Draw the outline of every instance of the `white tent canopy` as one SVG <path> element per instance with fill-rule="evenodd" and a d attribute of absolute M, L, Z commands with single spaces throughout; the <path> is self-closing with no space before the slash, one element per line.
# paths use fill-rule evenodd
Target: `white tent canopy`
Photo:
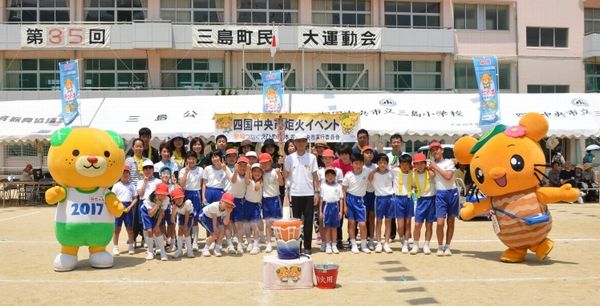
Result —
<path fill-rule="evenodd" d="M 0 141 L 6 142 L 19 141 L 23 142 L 36 140 L 49 139 L 53 131 L 64 126 L 59 118 L 61 101 L 57 100 L 37 100 L 15 101 L 0 101 Z M 95 113 L 101 105 L 102 99 L 85 99 L 81 100 L 80 116 L 71 124 L 74 126 L 89 126 Z"/>
<path fill-rule="evenodd" d="M 382 135 L 397 133 L 404 135 L 446 136 L 460 136 L 466 134 L 482 134 L 478 125 L 479 119 L 479 96 L 475 94 L 395 94 L 391 93 L 363 94 L 343 93 L 345 94 L 296 94 L 292 96 L 291 112 L 343 112 L 350 111 L 361 112 L 361 127 L 367 129 L 370 133 Z M 499 99 L 501 114 L 501 123 L 511 126 L 518 123 L 520 116 L 528 112 L 538 112 L 547 116 L 550 128 L 547 136 L 568 137 L 585 137 L 600 136 L 600 95 L 594 94 L 500 94 Z"/>
<path fill-rule="evenodd" d="M 482 130 L 478 127 L 479 113 L 479 99 L 477 94 L 453 94 L 333 93 L 321 94 L 291 94 L 289 110 L 294 113 L 355 111 L 361 113 L 360 126 L 375 135 L 386 135 L 396 133 L 419 136 L 446 136 L 455 137 L 467 134 L 480 134 Z M 74 121 L 73 126 L 80 125 L 112 130 L 127 138 L 137 137 L 140 127 L 149 127 L 155 137 L 163 139 L 178 133 L 188 136 L 202 136 L 208 138 L 215 137 L 214 113 L 257 113 L 262 111 L 262 95 L 248 95 L 243 96 L 193 96 L 171 97 L 85 99 L 81 101 L 81 116 Z M 594 94 L 501 94 L 499 98 L 502 124 L 515 125 L 521 115 L 527 112 L 539 112 L 547 116 L 550 126 L 548 136 L 567 137 L 600 137 L 600 95 Z M 60 100 L 0 101 L 0 141 L 26 141 L 49 138 L 52 132 L 64 124 L 57 123 L 60 106 Z"/>

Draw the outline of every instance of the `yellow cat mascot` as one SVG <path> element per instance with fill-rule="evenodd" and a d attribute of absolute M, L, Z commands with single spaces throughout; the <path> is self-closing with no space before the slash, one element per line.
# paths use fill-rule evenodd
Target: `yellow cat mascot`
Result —
<path fill-rule="evenodd" d="M 469 164 L 472 177 L 475 185 L 486 197 L 478 202 L 472 203 L 467 202 L 460 211 L 461 218 L 468 220 L 488 210 L 492 213 L 494 228 L 499 238 L 508 248 L 500 256 L 501 261 L 514 263 L 523 261 L 529 249 L 542 261 L 553 248 L 553 242 L 546 237 L 551 229 L 552 220 L 546 205 L 560 201 L 574 202 L 578 197 L 580 192 L 568 183 L 558 188 L 540 187 L 540 176 L 543 176 L 546 165 L 544 154 L 538 142 L 544 137 L 548 130 L 548 121 L 539 113 L 528 113 L 519 120 L 519 125 L 507 128 L 503 125 L 497 125 L 478 140 L 469 136 L 460 138 L 455 144 L 454 153 L 460 163 Z"/>
<path fill-rule="evenodd" d="M 88 245 L 90 255 L 89 262 L 92 267 L 99 268 L 108 268 L 113 266 L 113 257 L 104 249 L 112 237 L 114 230 L 114 217 L 123 214 L 124 207 L 114 194 L 106 190 L 116 182 L 122 174 L 124 166 L 124 157 L 123 142 L 120 136 L 113 132 L 89 128 L 63 128 L 53 133 L 51 137 L 51 145 L 48 155 L 48 167 L 52 176 L 59 185 L 48 190 L 45 195 L 47 203 L 51 205 L 58 204 L 56 212 L 55 227 L 56 238 L 61 245 L 61 251 L 54 260 L 54 271 L 71 271 L 77 266 L 77 255 L 79 247 Z"/>

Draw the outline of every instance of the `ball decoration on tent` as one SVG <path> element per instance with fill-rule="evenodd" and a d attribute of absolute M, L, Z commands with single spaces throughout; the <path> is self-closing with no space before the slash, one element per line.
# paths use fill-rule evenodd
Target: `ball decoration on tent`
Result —
<path fill-rule="evenodd" d="M 473 202 L 466 202 L 460 212 L 461 218 L 468 220 L 490 209 L 495 232 L 499 238 L 508 248 L 502 253 L 500 260 L 504 262 L 520 262 L 524 260 L 528 250 L 534 252 L 539 259 L 544 260 L 553 247 L 553 241 L 547 238 L 552 226 L 552 219 L 546 204 L 562 201 L 573 202 L 579 197 L 579 190 L 568 184 L 558 187 L 540 187 L 541 179 L 547 166 L 542 149 L 538 142 L 545 136 L 548 130 L 548 121 L 539 113 L 528 113 L 521 118 L 517 126 L 509 127 L 498 125 L 491 129 L 478 140 L 469 136 L 462 137 L 455 143 L 454 152 L 461 164 L 469 164 L 475 187 L 487 197 Z M 477 194 L 477 190 L 472 190 Z"/>
<path fill-rule="evenodd" d="M 89 262 L 92 267 L 99 268 L 108 268 L 113 266 L 113 257 L 104 249 L 110 241 L 114 231 L 114 217 L 122 214 L 125 208 L 115 195 L 107 189 L 115 183 L 122 174 L 125 159 L 122 138 L 114 132 L 90 128 L 63 128 L 54 132 L 51 138 L 51 144 L 48 155 L 48 167 L 52 176 L 59 185 L 51 188 L 44 194 L 48 205 L 57 205 L 55 224 L 55 231 L 56 237 L 61 246 L 61 251 L 54 260 L 54 271 L 71 271 L 77 266 L 77 255 L 79 247 L 88 245 L 90 255 Z"/>

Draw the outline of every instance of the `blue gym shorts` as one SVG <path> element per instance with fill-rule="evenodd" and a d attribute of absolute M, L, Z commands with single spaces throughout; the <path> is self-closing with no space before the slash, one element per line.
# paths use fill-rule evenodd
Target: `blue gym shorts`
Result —
<path fill-rule="evenodd" d="M 338 202 L 324 202 L 323 212 L 324 228 L 336 228 L 340 226 L 339 209 L 339 207 Z"/>
<path fill-rule="evenodd" d="M 128 211 L 130 212 L 124 213 L 119 217 L 115 217 L 115 227 L 121 227 L 124 222 L 126 228 L 132 228 L 133 226 L 133 211 Z M 122 202 L 122 203 L 125 207 L 129 207 L 131 204 L 131 202 Z"/>
<path fill-rule="evenodd" d="M 262 218 L 265 219 L 281 219 L 282 217 L 282 207 L 279 196 L 274 196 L 276 197 L 263 197 L 262 202 Z"/>
<path fill-rule="evenodd" d="M 363 197 L 355 196 L 347 192 L 346 197 L 346 205 L 347 209 L 346 217 L 351 220 L 358 222 L 366 222 L 366 208 L 364 202 Z"/>
<path fill-rule="evenodd" d="M 412 199 L 405 195 L 399 196 L 401 195 L 396 195 L 395 198 L 395 218 L 412 218 L 414 215 L 414 203 Z"/>
<path fill-rule="evenodd" d="M 364 197 L 364 202 L 366 207 L 366 211 L 369 212 L 374 212 L 375 210 L 375 193 L 373 192 L 366 192 L 365 196 Z"/>
<path fill-rule="evenodd" d="M 415 218 L 415 223 L 420 223 L 427 222 L 432 223 L 436 221 L 435 208 L 435 196 L 428 197 L 421 197 L 417 200 L 417 204 Z"/>
<path fill-rule="evenodd" d="M 458 190 L 456 188 L 448 190 L 437 190 L 435 198 L 436 218 L 457 217 L 459 212 L 459 201 Z"/>
<path fill-rule="evenodd" d="M 395 218 L 394 207 L 394 195 L 388 195 L 386 196 L 376 196 L 375 201 L 375 218 L 378 220 L 382 220 L 385 218 Z"/>

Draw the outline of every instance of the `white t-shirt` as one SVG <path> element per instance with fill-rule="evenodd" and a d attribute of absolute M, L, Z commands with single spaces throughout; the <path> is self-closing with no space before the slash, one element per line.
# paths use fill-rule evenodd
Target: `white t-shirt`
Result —
<path fill-rule="evenodd" d="M 205 168 L 202 175 L 203 180 L 206 181 L 206 187 L 214 188 L 225 189 L 227 182 L 227 178 L 224 169 L 217 169 L 213 167 L 215 166 L 210 165 Z"/>
<path fill-rule="evenodd" d="M 212 219 L 216 218 L 217 217 L 224 217 L 228 215 L 228 211 L 226 210 L 221 211 L 219 207 L 220 202 L 213 202 L 203 208 L 203 214 L 208 217 Z"/>
<path fill-rule="evenodd" d="M 452 171 L 453 175 L 450 180 L 443 179 L 442 174 L 436 173 L 435 180 L 435 184 L 436 190 L 448 190 L 456 188 L 454 177 L 454 171 L 456 170 L 455 165 L 453 161 L 449 159 L 443 159 L 440 161 L 436 162 L 438 167 L 445 171 Z"/>
<path fill-rule="evenodd" d="M 269 170 L 271 171 L 265 171 L 263 175 L 263 197 L 272 197 L 279 196 L 280 194 L 279 187 L 279 183 L 277 174 L 277 170 L 273 169 Z"/>
<path fill-rule="evenodd" d="M 226 184 L 224 189 L 227 193 L 228 192 L 231 190 L 231 178 L 229 175 L 226 180 Z M 235 171 L 235 166 L 226 165 L 229 170 L 228 174 L 229 173 L 234 173 Z"/>
<path fill-rule="evenodd" d="M 124 184 L 120 181 L 118 181 L 111 189 L 111 190 L 117 197 L 119 201 L 124 202 L 132 202 L 133 200 L 137 195 L 137 191 L 135 187 L 132 182 L 128 182 L 128 184 Z"/>
<path fill-rule="evenodd" d="M 154 164 L 154 172 L 159 173 L 159 172 L 163 167 L 167 167 L 172 170 L 171 171 L 172 174 L 179 170 L 179 166 L 174 161 L 170 160 L 169 160 L 166 162 L 162 161 L 162 160 L 157 163 Z"/>
<path fill-rule="evenodd" d="M 379 171 L 375 172 L 373 178 L 372 183 L 374 190 L 376 196 L 389 196 L 394 194 L 393 181 L 393 176 L 392 171 L 388 170 L 384 173 L 380 173 Z"/>
<path fill-rule="evenodd" d="M 181 215 L 185 215 L 186 213 L 191 214 L 193 211 L 193 205 L 191 201 L 192 200 L 185 200 L 182 206 L 180 207 L 175 206 L 176 208 L 176 212 Z"/>
<path fill-rule="evenodd" d="M 148 181 L 146 186 L 144 190 L 144 194 L 139 198 L 142 200 L 147 199 L 149 195 L 153 192 L 158 184 L 162 182 L 162 181 L 154 177 L 151 177 Z M 138 182 L 137 189 L 138 193 L 141 190 L 144 185 L 144 181 L 143 179 Z"/>
<path fill-rule="evenodd" d="M 142 167 L 138 168 L 138 161 L 132 156 L 130 156 L 125 159 L 125 164 L 129 165 L 130 171 L 130 181 L 135 185 L 137 185 L 138 181 L 143 180 L 143 171 L 138 171 L 138 169 L 142 169 Z M 144 161 L 148 160 L 148 158 L 143 157 L 141 161 L 139 162 L 143 164 Z"/>
<path fill-rule="evenodd" d="M 238 173 L 233 173 L 232 176 L 235 175 L 237 176 L 237 180 L 234 184 L 230 179 L 231 185 L 229 192 L 233 194 L 234 197 L 240 199 L 245 197 L 246 189 L 246 182 L 245 177 L 240 176 Z"/>
<path fill-rule="evenodd" d="M 365 196 L 367 189 L 368 179 L 368 175 L 367 171 L 363 169 L 363 171 L 359 174 L 355 174 L 354 171 L 349 171 L 344 177 L 342 184 L 342 186 L 347 187 L 347 192 L 354 196 L 363 197 Z"/>
<path fill-rule="evenodd" d="M 343 194 L 341 185 L 339 183 L 335 182 L 336 183 L 332 184 L 325 183 L 321 185 L 321 193 L 322 201 L 325 202 L 337 202 L 343 199 Z"/>
<path fill-rule="evenodd" d="M 147 209 L 149 211 L 156 207 L 157 203 L 155 203 L 149 200 L 149 199 L 145 199 L 147 200 L 144 200 L 144 205 Z M 160 207 L 162 210 L 166 210 L 168 208 L 169 204 L 169 199 L 170 198 L 166 197 L 165 198 L 161 204 Z"/>
<path fill-rule="evenodd" d="M 287 179 L 289 183 L 291 196 L 314 196 L 313 173 L 318 171 L 318 167 L 316 157 L 309 152 L 305 152 L 301 157 L 296 151 L 286 157 L 285 161 L 284 168 L 289 174 Z"/>
<path fill-rule="evenodd" d="M 425 183 L 425 170 L 423 173 L 419 173 L 415 171 L 414 178 L 413 180 L 415 185 L 415 189 L 413 190 L 417 191 L 417 183 L 419 187 L 418 187 L 421 192 L 421 197 L 424 197 L 435 196 L 436 192 L 436 187 L 434 179 L 430 174 L 429 179 L 429 185 L 427 189 L 428 190 L 424 190 L 426 186 Z"/>
<path fill-rule="evenodd" d="M 190 170 L 190 174 L 187 177 L 186 183 L 184 187 L 185 190 L 192 191 L 197 191 L 201 189 L 201 181 L 203 173 L 203 169 L 198 166 Z M 188 168 L 182 168 L 179 173 L 179 179 L 180 179 L 186 176 L 186 169 Z"/>
<path fill-rule="evenodd" d="M 246 189 L 245 198 L 247 201 L 255 203 L 260 203 L 262 200 L 262 196 L 263 192 L 262 188 L 259 188 L 259 190 L 255 190 L 256 183 L 252 180 L 251 180 Z"/>
<path fill-rule="evenodd" d="M 363 171 L 366 171 L 368 175 L 369 174 L 377 168 L 377 165 L 374 163 L 369 164 L 371 165 L 366 165 L 363 167 Z M 367 192 L 375 192 L 375 190 L 373 184 L 370 182 L 368 182 L 367 188 Z"/>
<path fill-rule="evenodd" d="M 320 184 L 321 185 L 327 184 L 326 183 L 326 178 L 325 173 L 326 169 L 324 168 L 319 168 L 319 169 L 317 172 L 319 178 Z M 343 179 L 343 173 L 341 169 L 337 168 L 332 168 L 334 169 L 336 174 L 336 178 L 335 181 L 340 184 L 342 183 Z"/>
<path fill-rule="evenodd" d="M 390 170 L 393 176 L 392 180 L 393 184 L 394 194 L 404 196 L 412 196 L 408 194 L 409 190 L 415 190 L 414 186 L 413 177 L 413 172 L 409 171 L 408 173 L 402 173 L 400 168 L 394 168 Z M 399 176 L 401 172 L 402 174 L 402 187 L 400 191 L 399 183 Z M 410 180 L 413 186 L 408 185 Z"/>

